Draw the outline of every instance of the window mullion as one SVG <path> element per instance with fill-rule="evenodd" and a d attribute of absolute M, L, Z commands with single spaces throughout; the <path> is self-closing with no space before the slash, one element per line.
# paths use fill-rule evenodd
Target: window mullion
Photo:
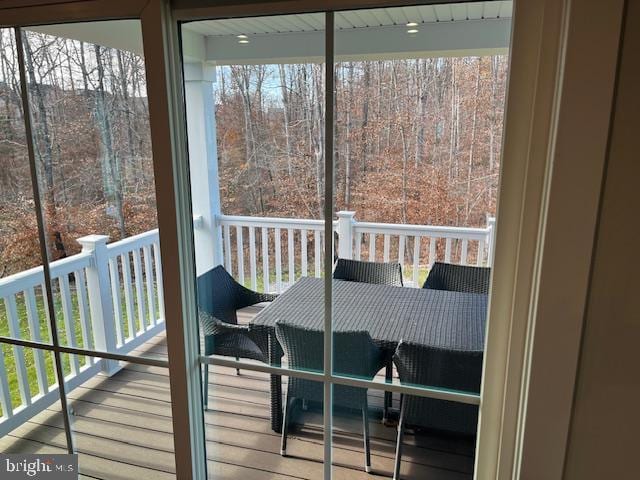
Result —
<path fill-rule="evenodd" d="M 324 207 L 325 235 L 324 270 L 324 305 L 325 309 L 324 326 L 324 399 L 323 405 L 324 455 L 324 480 L 331 480 L 332 470 L 332 421 L 333 385 L 331 381 L 333 370 L 332 299 L 332 274 L 334 250 L 333 242 L 334 238 L 333 224 L 334 206 L 334 107 L 335 103 L 334 76 L 334 11 L 328 11 L 325 15 L 325 145 L 325 187 L 324 191 L 325 201 Z"/>

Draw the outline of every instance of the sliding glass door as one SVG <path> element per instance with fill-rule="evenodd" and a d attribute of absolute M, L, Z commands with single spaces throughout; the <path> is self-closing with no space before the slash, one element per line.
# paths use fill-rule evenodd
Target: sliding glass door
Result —
<path fill-rule="evenodd" d="M 2 21 L 0 52 L 0 213 L 0 445 L 5 453 L 78 453 L 80 474 L 95 478 L 367 478 L 371 473 L 388 478 L 472 478 L 487 317 L 489 271 L 495 254 L 494 235 L 511 12 L 509 0 L 335 11 L 281 11 L 273 7 L 215 7 L 184 11 L 161 0 L 97 3 L 85 8 L 53 7 L 46 20 L 36 9 L 12 10 Z"/>
<path fill-rule="evenodd" d="M 0 299 L 0 432 L 3 453 L 34 454 L 77 453 L 80 474 L 89 478 L 176 478 L 172 387 L 167 348 L 164 277 L 158 217 L 156 175 L 147 75 L 140 19 L 130 19 L 30 25 L 28 10 L 14 25 L 0 30 L 0 103 L 2 110 L 2 156 L 3 186 L 1 190 Z M 99 18 L 95 11 L 85 15 Z"/>
<path fill-rule="evenodd" d="M 473 478 L 494 235 L 512 2 L 472 2 L 459 4 L 259 16 L 233 16 L 220 9 L 198 14 L 179 24 L 195 259 L 194 263 L 200 352 L 192 352 L 202 366 L 205 437 L 209 478 L 365 478 L 369 473 L 398 478 Z"/>

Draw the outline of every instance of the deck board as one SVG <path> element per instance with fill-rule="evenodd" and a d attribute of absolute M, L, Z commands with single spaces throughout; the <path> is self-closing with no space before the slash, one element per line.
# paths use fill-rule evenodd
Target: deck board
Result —
<path fill-rule="evenodd" d="M 81 478 L 125 480 L 161 480 L 175 478 L 170 395 L 168 370 L 160 367 L 128 364 L 112 377 L 96 376 L 68 394 L 73 413 L 74 437 L 79 454 Z M 270 430 L 269 411 L 269 376 L 260 372 L 244 371 L 238 377 L 234 369 L 210 365 L 209 410 L 205 414 L 205 425 L 209 478 L 236 480 L 299 479 L 321 479 L 323 471 L 322 417 L 319 412 L 307 411 L 302 414 L 304 424 L 294 427 L 289 440 L 286 459 L 280 456 L 280 436 Z M 391 477 L 395 450 L 395 429 L 383 426 L 375 417 L 371 422 L 371 437 L 373 476 L 364 473 L 360 417 L 339 415 L 334 420 L 334 479 L 339 480 L 354 480 Z M 403 479 L 472 479 L 473 445 L 469 440 L 435 435 L 410 435 L 406 437 L 402 469 Z M 0 439 L 0 452 L 65 453 L 65 439 L 59 402 Z M 138 354 L 166 357 L 166 339 L 163 333 L 136 350 Z M 382 392 L 370 391 L 370 403 L 374 409 L 382 405 Z M 256 311 L 249 309 L 248 313 L 240 316 L 244 322 Z"/>

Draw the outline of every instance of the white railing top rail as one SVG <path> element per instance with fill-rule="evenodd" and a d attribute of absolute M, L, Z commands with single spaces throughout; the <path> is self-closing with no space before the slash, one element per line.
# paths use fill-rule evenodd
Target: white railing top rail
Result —
<path fill-rule="evenodd" d="M 423 236 L 443 238 L 466 238 L 472 240 L 481 240 L 485 239 L 490 229 L 486 227 L 473 228 L 469 227 L 443 226 L 381 223 L 365 222 L 355 222 L 354 229 L 356 233 L 390 234 L 412 236 Z"/>
<path fill-rule="evenodd" d="M 106 245 L 109 253 L 109 258 L 112 258 L 122 254 L 144 246 L 152 244 L 159 240 L 159 233 L 158 229 L 153 229 Z"/>
<path fill-rule="evenodd" d="M 0 297 L 5 297 L 19 293 L 29 288 L 41 285 L 44 281 L 44 277 L 43 266 L 38 266 L 0 279 Z M 51 278 L 55 278 L 63 276 L 84 268 L 90 265 L 92 254 L 83 252 L 50 263 Z"/>
<path fill-rule="evenodd" d="M 37 266 L 0 279 L 0 297 L 4 297 L 17 294 L 29 288 L 41 285 L 44 281 L 44 274 L 42 266 Z M 158 240 L 158 229 L 154 229 L 149 231 L 120 240 L 107 245 L 110 259 L 112 258 L 140 247 L 151 244 Z M 81 252 L 79 253 L 50 263 L 51 278 L 56 278 L 66 275 L 87 267 L 91 264 L 92 258 L 91 252 Z"/>
<path fill-rule="evenodd" d="M 305 219 L 278 217 L 258 217 L 246 216 L 224 215 L 218 215 L 216 218 L 218 225 L 239 226 L 268 227 L 273 228 L 286 228 L 320 230 L 324 230 L 324 220 L 310 219 Z M 337 226 L 337 221 L 333 221 L 335 229 Z"/>

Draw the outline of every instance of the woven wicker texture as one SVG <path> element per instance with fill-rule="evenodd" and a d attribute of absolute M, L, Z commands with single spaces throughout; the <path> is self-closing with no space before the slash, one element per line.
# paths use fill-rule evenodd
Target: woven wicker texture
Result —
<path fill-rule="evenodd" d="M 248 289 L 236 282 L 222 266 L 218 266 L 197 278 L 197 291 L 201 332 L 205 339 L 204 350 L 204 355 L 221 355 L 267 361 L 268 355 L 268 344 L 263 335 L 254 335 L 247 326 L 237 325 L 237 309 L 263 302 L 274 301 L 275 295 L 258 293 Z"/>
<path fill-rule="evenodd" d="M 351 376 L 371 380 L 383 366 L 381 351 L 375 344 L 368 333 L 363 331 L 341 332 L 334 335 L 334 370 L 336 374 Z M 323 369 L 323 330 L 313 330 L 285 324 L 278 323 L 276 327 L 276 336 L 288 358 L 289 368 L 321 373 Z M 293 377 L 288 380 L 287 396 L 319 402 L 323 401 L 323 383 Z M 341 406 L 353 408 L 362 408 L 366 402 L 366 389 L 337 385 L 334 388 L 334 404 Z"/>
<path fill-rule="evenodd" d="M 483 267 L 467 266 L 436 262 L 432 267 L 426 280 L 423 286 L 424 289 L 440 290 L 471 293 L 488 294 L 490 281 L 490 267 Z"/>
<path fill-rule="evenodd" d="M 382 350 L 383 361 L 389 361 L 401 340 L 420 345 L 426 345 L 446 350 L 458 350 L 473 355 L 483 350 L 487 305 L 487 295 L 436 290 L 416 289 L 334 280 L 333 285 L 333 324 L 335 332 L 367 331 L 376 345 Z M 285 323 L 311 330 L 322 330 L 324 326 L 324 280 L 316 278 L 302 278 L 277 298 L 270 306 L 259 313 L 250 324 L 250 330 L 266 339 L 275 337 L 276 323 Z M 272 429 L 280 431 L 282 402 L 279 377 L 272 374 L 271 381 Z M 271 363 L 279 365 L 279 356 L 270 356 Z"/>
<path fill-rule="evenodd" d="M 483 349 L 487 302 L 487 295 L 396 287 L 335 280 L 333 284 L 333 325 L 335 331 L 367 331 L 378 346 L 393 353 L 401 340 L 448 349 L 476 351 Z M 309 329 L 321 330 L 324 325 L 324 283 L 322 279 L 304 277 L 283 293 L 270 306 L 259 313 L 250 324 L 250 330 L 267 334 L 274 331 L 276 323 L 286 323 Z"/>
<path fill-rule="evenodd" d="M 397 263 L 390 263 L 368 262 L 338 258 L 333 274 L 333 279 L 366 283 L 399 286 L 403 286 L 401 265 Z"/>
<path fill-rule="evenodd" d="M 481 380 L 483 351 L 463 351 L 442 349 L 424 345 L 401 342 L 397 349 L 394 359 L 401 383 L 442 388 L 469 393 L 479 393 Z M 411 396 L 405 396 L 405 422 L 410 425 L 475 435 L 478 421 L 478 406 L 454 402 Z"/>

